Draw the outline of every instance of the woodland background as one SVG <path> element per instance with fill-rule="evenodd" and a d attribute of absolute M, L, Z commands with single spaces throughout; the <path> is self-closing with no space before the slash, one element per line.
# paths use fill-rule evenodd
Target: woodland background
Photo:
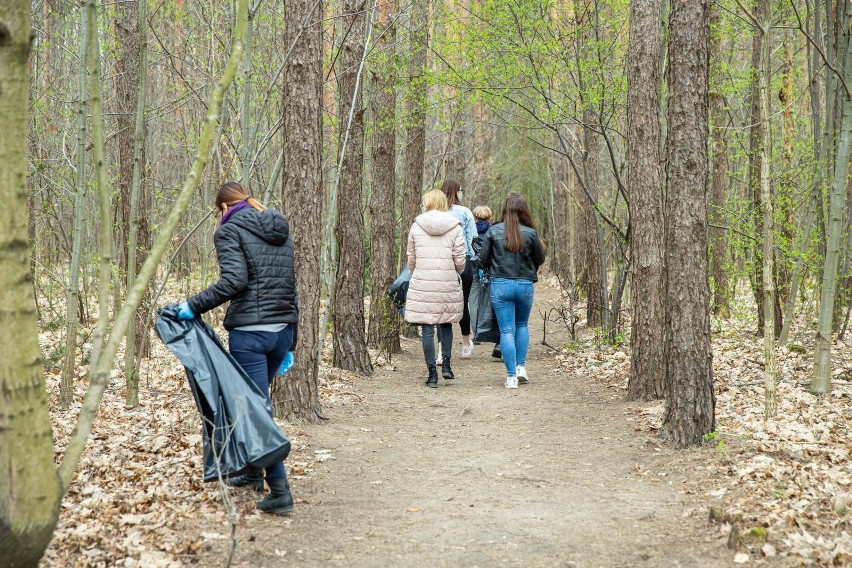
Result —
<path fill-rule="evenodd" d="M 783 472 L 767 475 L 797 483 L 809 521 L 750 514 L 756 525 L 786 524 L 793 539 L 816 533 L 809 558 L 830 562 L 849 557 L 848 400 L 846 334 L 852 307 L 852 193 L 848 169 L 852 130 L 852 4 L 843 0 L 668 1 L 526 0 L 305 0 L 232 2 L 34 0 L 30 8 L 29 101 L 26 111 L 27 204 L 14 215 L 26 217 L 31 251 L 28 256 L 54 427 L 59 432 L 71 429 L 76 411 L 92 419 L 106 387 L 133 410 L 150 383 L 151 325 L 157 306 L 184 298 L 216 279 L 212 199 L 220 182 L 239 178 L 255 196 L 289 215 L 299 257 L 300 345 L 292 381 L 280 382 L 274 397 L 278 417 L 293 422 L 321 420 L 324 365 L 365 376 L 397 351 L 403 330 L 384 296 L 402 261 L 400 247 L 425 191 L 451 176 L 461 181 L 467 205 L 489 205 L 498 214 L 507 190 L 525 194 L 548 248 L 548 269 L 565 295 L 561 322 L 587 331 L 560 348 L 567 359 L 579 349 L 604 362 L 615 352 L 629 353 L 616 368 L 631 400 L 667 400 L 655 428 L 677 447 L 721 441 L 723 428 L 769 446 L 791 440 L 792 447 L 763 449 Z M 757 396 L 732 419 L 742 389 L 752 387 Z M 59 468 L 67 490 L 76 463 Z M 730 372 L 757 375 L 758 379 L 730 383 Z M 163 261 L 142 267 L 153 250 Z M 699 400 L 686 410 L 686 390 Z M 224 313 L 215 310 L 208 319 L 217 325 Z M 797 466 L 816 478 L 796 478 Z M 150 282 L 130 293 L 142 275 Z M 320 365 L 326 340 L 329 360 Z M 79 453 L 88 432 L 78 434 Z M 793 499 L 781 489 L 775 500 Z"/>

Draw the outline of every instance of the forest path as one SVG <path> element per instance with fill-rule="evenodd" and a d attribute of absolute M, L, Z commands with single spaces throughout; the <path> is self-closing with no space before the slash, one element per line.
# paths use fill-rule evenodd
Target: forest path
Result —
<path fill-rule="evenodd" d="M 426 567 L 447 566 L 604 567 L 729 566 L 734 552 L 725 549 L 717 530 L 697 515 L 684 517 L 705 496 L 687 494 L 682 488 L 700 486 L 713 450 L 675 452 L 658 446 L 653 436 L 634 431 L 629 404 L 622 400 L 621 389 L 610 389 L 588 377 L 565 374 L 556 364 L 552 350 L 540 344 L 543 324 L 538 311 L 558 302 L 558 292 L 540 284 L 531 318 L 531 347 L 527 366 L 531 382 L 514 391 L 503 388 L 505 367 L 490 357 L 491 345 L 479 345 L 470 360 L 453 359 L 456 381 L 441 380 L 438 390 L 424 387 L 425 371 L 419 341 L 405 341 L 404 353 L 394 358 L 395 371 L 379 370 L 372 378 L 356 380 L 352 388 L 361 400 L 325 407 L 329 422 L 293 429 L 299 452 L 324 456 L 308 477 L 292 479 L 297 511 L 289 518 L 271 518 L 253 514 L 242 517 L 234 566 L 385 566 Z M 214 541 L 202 553 L 203 565 L 221 565 L 227 542 Z M 237 495 L 243 510 L 251 510 L 251 493 Z M 549 342 L 559 345 L 560 338 L 547 334 Z"/>

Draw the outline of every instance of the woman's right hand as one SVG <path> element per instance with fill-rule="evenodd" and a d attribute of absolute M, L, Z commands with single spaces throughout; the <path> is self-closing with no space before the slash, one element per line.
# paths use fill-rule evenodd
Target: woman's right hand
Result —
<path fill-rule="evenodd" d="M 178 313 L 177 315 L 179 320 L 193 320 L 196 316 L 189 306 L 188 302 L 184 302 L 178 306 Z"/>

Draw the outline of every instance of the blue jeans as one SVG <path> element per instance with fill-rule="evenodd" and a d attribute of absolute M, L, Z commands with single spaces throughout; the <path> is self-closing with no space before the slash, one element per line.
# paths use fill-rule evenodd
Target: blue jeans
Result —
<path fill-rule="evenodd" d="M 507 370 L 507 375 L 511 377 L 516 376 L 516 367 L 525 365 L 529 344 L 529 334 L 528 323 L 534 297 L 533 282 L 529 280 L 497 278 L 492 278 L 491 283 L 491 299 L 500 330 L 500 343 L 502 351 L 502 358 Z"/>
<path fill-rule="evenodd" d="M 250 331 L 233 330 L 229 332 L 229 349 L 230 353 L 250 378 L 267 397 L 267 406 L 271 414 L 271 398 L 269 392 L 270 385 L 292 343 L 293 327 L 289 326 L 278 332 Z M 266 468 L 266 478 L 271 479 L 287 479 L 283 462 L 279 462 L 273 466 Z"/>

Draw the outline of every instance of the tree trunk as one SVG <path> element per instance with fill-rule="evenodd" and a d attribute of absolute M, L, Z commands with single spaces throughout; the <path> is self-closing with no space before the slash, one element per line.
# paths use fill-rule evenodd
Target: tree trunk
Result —
<path fill-rule="evenodd" d="M 368 340 L 370 346 L 379 350 L 389 356 L 400 351 L 399 328 L 399 317 L 386 292 L 396 276 L 396 264 L 394 224 L 396 201 L 396 138 L 395 47 L 396 35 L 395 14 L 397 6 L 395 0 L 378 4 L 378 23 L 375 61 L 371 73 L 373 87 L 371 109 L 373 127 L 372 142 L 372 168 L 371 191 L 369 203 L 370 225 L 370 283 L 371 295 Z"/>
<path fill-rule="evenodd" d="M 322 0 L 285 0 L 284 9 L 287 19 L 283 43 L 292 49 L 283 77 L 283 108 L 287 110 L 284 114 L 283 134 L 284 172 L 282 179 L 282 201 L 288 214 L 296 250 L 296 273 L 299 302 L 299 337 L 294 365 L 285 381 L 276 381 L 273 391 L 273 399 L 276 415 L 291 420 L 315 421 L 323 417 L 318 389 L 320 294 L 323 205 L 324 193 L 321 161 L 323 144 L 322 123 L 322 89 L 324 77 L 322 71 L 322 27 L 318 24 L 323 18 Z"/>
<path fill-rule="evenodd" d="M 664 375 L 659 371 L 665 368 L 665 247 L 663 190 L 658 148 L 660 136 L 659 113 L 659 57 L 662 29 L 660 0 L 631 3 L 628 63 L 628 129 L 627 160 L 630 168 L 627 184 L 630 197 L 629 208 L 631 228 L 631 258 L 632 280 L 631 292 L 633 311 L 631 345 L 632 349 L 631 370 L 628 386 L 628 400 L 652 400 L 662 398 L 665 394 Z"/>
<path fill-rule="evenodd" d="M 707 248 L 708 102 L 709 0 L 677 0 L 672 2 L 669 21 L 668 140 L 666 215 L 667 314 L 666 319 L 667 347 L 667 391 L 665 413 L 659 436 L 679 447 L 701 444 L 705 435 L 715 429 L 715 397 L 713 388 Z"/>
<path fill-rule="evenodd" d="M 588 193 L 581 196 L 583 221 L 582 248 L 586 273 L 587 327 L 602 327 L 606 325 L 608 301 L 606 291 L 606 257 L 602 249 L 603 243 L 603 230 L 599 216 L 595 208 L 597 206 L 599 179 L 598 173 L 599 141 L 598 135 L 590 128 L 595 119 L 593 112 L 588 108 L 584 113 L 583 142 L 584 149 L 582 173 Z"/>
<path fill-rule="evenodd" d="M 407 83 L 409 87 L 404 104 L 404 111 L 407 126 L 404 159 L 403 186 L 402 190 L 400 239 L 401 251 L 399 257 L 399 265 L 400 269 L 406 264 L 405 245 L 408 233 L 419 211 L 423 186 L 426 139 L 426 107 L 428 103 L 428 86 L 425 74 L 429 41 L 429 0 L 415 0 L 411 6 L 410 29 L 410 40 Z M 416 327 L 405 325 L 404 335 L 417 338 Z"/>
<path fill-rule="evenodd" d="M 824 150 L 822 128 L 822 108 L 819 84 L 820 69 L 823 65 L 818 52 L 808 41 L 808 58 L 809 90 L 812 113 L 811 117 L 813 144 L 813 154 L 816 159 L 814 170 L 814 185 L 811 190 L 812 194 L 809 198 L 801 233 L 799 237 L 798 253 L 795 260 L 791 285 L 785 304 L 783 327 L 777 342 L 783 347 L 788 341 L 790 328 L 795 317 L 795 306 L 799 288 L 804 277 L 804 258 L 807 251 L 814 219 L 822 201 Z M 822 38 L 822 21 L 818 12 L 810 9 L 810 4 L 808 18 L 813 38 Z"/>
<path fill-rule="evenodd" d="M 80 268 L 83 234 L 83 215 L 86 186 L 86 125 L 88 110 L 88 88 L 86 71 L 88 42 L 87 37 L 87 20 L 85 10 L 80 7 L 80 28 L 79 39 L 80 57 L 77 120 L 77 153 L 76 190 L 74 204 L 74 218 L 68 292 L 66 298 L 66 320 L 67 326 L 65 346 L 65 360 L 61 377 L 60 392 L 60 406 L 64 409 L 69 408 L 73 400 L 76 369 L 77 337 L 79 322 L 78 306 L 80 302 Z"/>
<path fill-rule="evenodd" d="M 427 78 L 424 74 L 427 63 L 427 51 L 429 40 L 429 0 L 415 0 L 412 6 L 411 21 L 410 54 L 408 64 L 408 82 L 410 90 L 405 100 L 405 114 L 407 118 L 407 138 L 404 159 L 404 173 L 402 209 L 401 214 L 402 253 L 400 257 L 400 267 L 405 266 L 405 244 L 408 232 L 419 212 L 421 195 L 423 188 L 423 177 L 425 154 L 425 128 L 427 97 Z"/>
<path fill-rule="evenodd" d="M 764 373 L 765 395 L 764 420 L 777 416 L 775 348 L 775 305 L 777 300 L 775 291 L 774 228 L 773 202 L 771 194 L 770 164 L 771 156 L 770 133 L 770 42 L 771 8 L 769 0 L 759 0 L 755 24 L 756 30 L 762 37 L 757 73 L 759 110 L 758 117 L 759 122 L 758 127 L 759 146 L 761 150 L 759 180 L 762 211 L 762 238 L 763 254 L 762 273 L 763 295 L 762 300 L 765 319 L 764 334 Z"/>
<path fill-rule="evenodd" d="M 711 145 L 712 157 L 711 191 L 709 217 L 710 223 L 716 226 L 709 229 L 711 238 L 710 247 L 711 275 L 713 299 L 712 304 L 714 314 L 727 317 L 730 311 L 730 286 L 725 265 L 727 250 L 725 234 L 725 219 L 724 212 L 727 200 L 727 190 L 728 146 L 724 128 L 725 120 L 724 97 L 718 89 L 723 81 L 723 58 L 721 34 L 711 22 L 711 37 L 710 84 L 715 87 L 710 94 Z M 711 20 L 716 23 L 720 18 L 720 9 L 714 4 L 711 8 Z"/>
<path fill-rule="evenodd" d="M 365 228 L 362 208 L 364 136 L 363 118 L 365 110 L 362 106 L 361 81 L 366 42 L 365 35 L 368 6 L 367 0 L 345 0 L 342 5 L 340 58 L 337 76 L 339 97 L 339 138 L 341 142 L 339 199 L 342 206 L 338 207 L 336 233 L 339 250 L 333 308 L 333 366 L 366 375 L 372 374 L 372 366 L 366 344 L 364 309 L 364 283 L 365 261 L 364 240 Z"/>
<path fill-rule="evenodd" d="M 837 275 L 843 224 L 843 210 L 847 187 L 849 169 L 850 147 L 852 143 L 852 101 L 847 93 L 843 92 L 844 99 L 842 128 L 837 142 L 835 160 L 835 170 L 831 188 L 826 249 L 820 305 L 814 356 L 814 373 L 811 383 L 811 390 L 816 393 L 825 393 L 831 390 L 831 363 L 832 319 L 837 286 Z M 845 50 L 846 56 L 844 74 L 847 85 L 852 84 L 852 36 L 848 36 Z"/>
<path fill-rule="evenodd" d="M 550 160 L 551 183 L 554 238 L 550 264 L 552 270 L 559 280 L 564 289 L 573 289 L 574 279 L 570 261 L 571 247 L 570 187 L 573 173 L 566 157 L 553 153 Z M 559 147 L 558 134 L 554 133 L 552 137 L 554 141 L 554 147 Z"/>
<path fill-rule="evenodd" d="M 98 283 L 99 311 L 98 320 L 92 338 L 92 352 L 91 357 L 92 367 L 96 367 L 102 352 L 109 320 L 109 314 L 113 251 L 113 232 L 110 189 L 108 185 L 105 158 L 105 139 L 102 106 L 101 69 L 98 18 L 98 7 L 95 0 L 86 0 L 86 7 L 88 32 L 88 56 L 90 103 L 92 120 L 93 156 L 99 207 L 99 278 Z"/>
<path fill-rule="evenodd" d="M 116 63 L 117 75 L 115 84 L 118 103 L 118 134 L 119 160 L 118 189 L 120 204 L 120 221 L 119 230 L 124 233 L 125 253 L 120 257 L 123 261 L 122 269 L 126 275 L 127 291 L 132 288 L 139 266 L 144 263 L 146 252 L 150 247 L 146 213 L 140 214 L 140 202 L 145 209 L 146 200 L 140 201 L 142 173 L 144 166 L 144 109 L 146 101 L 147 37 L 147 3 L 135 0 L 118 5 L 115 25 L 120 53 Z M 139 361 L 146 350 L 147 331 L 144 326 L 145 317 L 141 315 L 126 336 L 125 362 L 126 404 L 131 407 L 138 405 L 138 373 Z M 150 307 L 146 305 L 140 312 L 147 314 Z"/>
<path fill-rule="evenodd" d="M 3 204 L 0 214 L 0 289 L 3 293 L 0 335 L 0 428 L 0 557 L 4 566 L 26 568 L 37 565 L 52 536 L 53 528 L 58 518 L 61 490 L 54 463 L 53 439 L 38 338 L 37 316 L 32 291 L 26 216 L 21 214 L 27 203 L 27 127 L 29 92 L 30 2 L 0 0 L 0 123 L 4 124 L 0 132 L 0 196 Z"/>

